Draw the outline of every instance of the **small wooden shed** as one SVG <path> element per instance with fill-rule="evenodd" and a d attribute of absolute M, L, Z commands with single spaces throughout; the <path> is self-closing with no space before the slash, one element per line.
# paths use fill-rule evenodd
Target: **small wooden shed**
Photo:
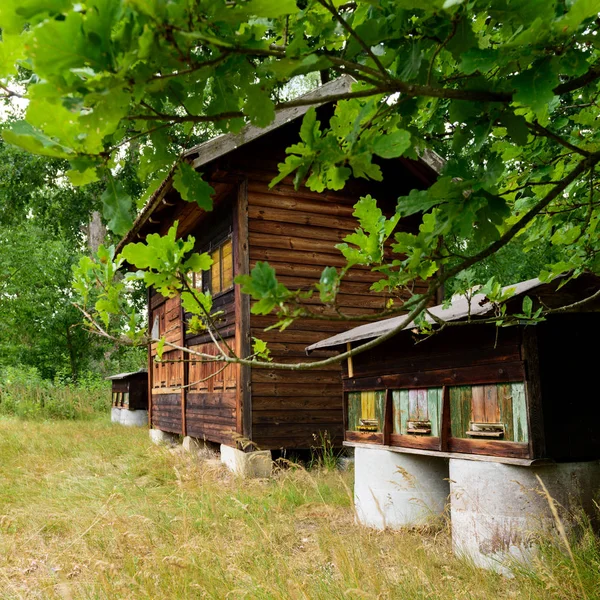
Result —
<path fill-rule="evenodd" d="M 413 189 L 425 189 L 435 181 L 439 164 L 431 153 L 417 161 L 402 158 L 380 161 L 386 183 L 352 179 L 341 192 L 316 193 L 303 186 L 295 190 L 290 177 L 270 189 L 269 183 L 278 173 L 277 165 L 285 160 L 285 149 L 297 141 L 302 118 L 309 106 L 299 106 L 278 113 L 274 123 L 263 129 L 248 125 L 239 135 L 226 134 L 191 149 L 185 157 L 215 189 L 214 211 L 206 213 L 195 204 L 183 201 L 168 177 L 148 202 L 117 249 L 127 243 L 141 241 L 150 233 L 164 234 L 178 220 L 178 236 L 194 235 L 197 251 L 209 251 L 215 262 L 210 272 L 198 276 L 196 286 L 212 292 L 214 308 L 223 312 L 218 332 L 240 356 L 249 356 L 253 335 L 267 341 L 274 361 L 291 363 L 305 360 L 304 347 L 345 329 L 344 323 L 325 320 L 302 320 L 281 332 L 264 330 L 275 322 L 274 317 L 251 315 L 250 301 L 233 282 L 236 275 L 249 273 L 259 260 L 273 265 L 281 281 L 292 289 L 304 289 L 317 283 L 324 266 L 344 266 L 345 260 L 334 246 L 357 227 L 352 207 L 362 195 L 371 194 L 386 213 L 393 214 L 397 198 Z M 233 446 L 240 437 L 263 449 L 310 448 L 316 433 L 327 431 L 338 445 L 342 440 L 341 383 L 339 365 L 312 372 L 288 372 L 231 365 L 223 370 L 216 363 L 182 362 L 182 353 L 166 346 L 162 362 L 155 362 L 156 350 L 154 344 L 149 351 L 150 424 L 152 428 Z M 207 353 L 217 354 L 209 336 L 187 333 L 186 318 L 178 297 L 167 299 L 150 289 L 148 311 L 152 332 L 168 341 Z M 387 297 L 368 292 L 377 275 L 362 267 L 350 269 L 338 298 L 343 310 L 356 316 L 373 314 L 385 308 Z M 328 83 L 309 95 L 317 98 L 349 90 L 350 79 L 344 78 Z M 334 107 L 324 103 L 316 110 L 320 122 L 328 122 Z M 399 223 L 399 230 L 414 230 L 418 223 L 409 219 Z M 331 356 L 330 350 L 316 352 L 314 356 Z"/>
<path fill-rule="evenodd" d="M 112 383 L 112 407 L 130 410 L 148 410 L 148 371 L 144 369 L 139 371 L 122 373 L 107 377 Z"/>
<path fill-rule="evenodd" d="M 399 451 L 448 456 L 465 454 L 487 456 L 498 461 L 527 465 L 539 460 L 574 461 L 600 458 L 600 404 L 595 393 L 597 353 L 594 349 L 600 332 L 600 302 L 591 302 L 549 315 L 543 323 L 505 327 L 476 323 L 494 315 L 494 306 L 478 293 L 469 302 L 464 296 L 453 300 L 448 307 L 436 306 L 429 311 L 451 325 L 426 339 L 415 340 L 413 323 L 392 339 L 348 361 L 343 369 L 345 444 L 382 446 Z M 590 274 L 585 274 L 561 287 L 561 279 L 546 284 L 534 279 L 514 285 L 515 294 L 508 304 L 508 310 L 518 313 L 524 296 L 529 295 L 537 307 L 556 308 L 572 304 L 590 296 L 600 288 L 600 279 Z M 404 317 L 395 318 L 360 326 L 309 346 L 308 351 L 345 350 L 348 344 L 355 346 L 395 328 Z"/>
<path fill-rule="evenodd" d="M 106 378 L 112 382 L 112 392 L 111 421 L 117 423 L 128 426 L 147 426 L 148 422 L 148 374 L 147 370 L 138 370 L 140 371 L 121 373 Z"/>

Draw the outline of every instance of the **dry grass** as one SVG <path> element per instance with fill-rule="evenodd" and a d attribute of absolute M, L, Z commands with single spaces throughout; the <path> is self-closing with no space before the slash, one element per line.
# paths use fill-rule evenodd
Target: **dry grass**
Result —
<path fill-rule="evenodd" d="M 211 598 L 216 599 L 462 599 L 517 598 L 522 599 L 579 598 L 582 594 L 570 559 L 551 546 L 534 569 L 517 573 L 512 580 L 476 569 L 452 556 L 448 532 L 444 526 L 424 531 L 374 532 L 355 524 L 351 498 L 352 473 L 293 470 L 282 471 L 269 481 L 238 481 L 214 460 L 196 461 L 183 453 L 150 445 L 146 430 L 125 429 L 102 420 L 64 422 L 32 422 L 6 418 L 0 421 L 0 598 L 51 599 Z M 596 538 L 589 537 L 573 550 L 588 598 L 600 598 L 598 574 L 600 552 Z"/>

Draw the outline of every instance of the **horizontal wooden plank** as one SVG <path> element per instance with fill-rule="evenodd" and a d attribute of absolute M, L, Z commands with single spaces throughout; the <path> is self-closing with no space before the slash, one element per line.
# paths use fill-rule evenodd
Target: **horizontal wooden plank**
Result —
<path fill-rule="evenodd" d="M 321 331 L 330 332 L 331 335 L 345 331 L 350 327 L 368 322 L 369 321 L 353 321 L 351 324 L 346 321 L 336 321 L 316 319 L 300 318 L 287 327 L 288 330 L 295 331 Z M 255 329 L 263 330 L 268 327 L 270 327 L 277 321 L 276 317 L 269 315 L 251 315 L 251 326 Z"/>
<path fill-rule="evenodd" d="M 186 413 L 186 424 L 194 424 L 195 426 L 210 427 L 228 429 L 235 429 L 236 422 L 234 417 L 230 416 L 216 416 L 212 414 L 208 415 L 207 414 L 199 415 L 192 413 Z"/>
<path fill-rule="evenodd" d="M 154 418 L 163 418 L 167 420 L 173 420 L 171 419 L 180 420 L 181 418 L 181 410 L 180 408 L 176 410 L 171 410 L 171 407 L 153 407 L 152 413 Z"/>
<path fill-rule="evenodd" d="M 267 342 L 284 343 L 298 343 L 306 346 L 329 337 L 328 332 L 315 330 L 309 331 L 300 331 L 287 329 L 281 332 L 277 330 L 264 331 L 263 329 L 251 328 L 251 335 Z"/>
<path fill-rule="evenodd" d="M 190 408 L 186 403 L 186 418 L 193 419 L 205 419 L 209 420 L 214 419 L 233 419 L 235 416 L 235 408 L 218 406 L 198 408 L 192 407 Z"/>
<path fill-rule="evenodd" d="M 297 198 L 318 201 L 333 204 L 341 204 L 353 207 L 356 203 L 358 199 L 356 195 L 349 195 L 346 190 L 338 191 L 326 190 L 322 192 L 314 192 L 303 186 L 297 188 L 292 184 L 278 183 L 272 187 L 269 186 L 270 181 L 278 175 L 277 161 L 274 162 L 272 171 L 264 171 L 260 174 L 255 171 L 251 173 L 252 178 L 248 183 L 248 190 L 251 196 L 258 194 L 268 194 L 281 196 L 291 198 Z"/>
<path fill-rule="evenodd" d="M 220 429 L 216 429 L 199 427 L 190 424 L 187 428 L 187 434 L 192 437 L 217 443 L 221 443 L 229 445 L 233 444 L 234 434 L 233 432 Z"/>
<path fill-rule="evenodd" d="M 297 383 L 252 383 L 252 392 L 258 396 L 296 397 L 333 396 L 337 393 L 342 393 L 341 382 L 326 384 L 315 384 L 307 383 L 303 384 Z"/>
<path fill-rule="evenodd" d="M 215 392 L 211 393 L 195 392 L 188 391 L 186 396 L 187 406 L 191 408 L 202 407 L 216 407 L 218 406 L 234 408 L 236 404 L 236 392 Z"/>
<path fill-rule="evenodd" d="M 314 265 L 323 268 L 329 266 L 338 267 L 344 267 L 347 263 L 346 259 L 340 254 L 336 255 L 310 250 L 299 252 L 294 250 L 274 248 L 267 248 L 250 246 L 250 261 L 283 262 L 289 264 Z M 368 272 L 365 268 L 354 267 L 353 270 Z M 377 279 L 381 278 L 380 274 Z"/>
<path fill-rule="evenodd" d="M 480 454 L 494 456 L 501 456 L 517 458 L 531 458 L 530 453 L 529 445 L 526 443 L 508 442 L 492 440 L 477 440 L 454 438 L 448 439 L 448 451 L 471 454 Z"/>
<path fill-rule="evenodd" d="M 320 423 L 341 422 L 342 416 L 341 408 L 337 410 L 292 410 L 280 411 L 276 410 L 266 411 L 258 410 L 254 409 L 252 415 L 253 424 L 270 424 L 278 425 L 282 423 L 294 423 L 301 424 Z"/>
<path fill-rule="evenodd" d="M 481 455 L 432 450 L 409 448 L 397 446 L 381 445 L 381 449 L 404 454 L 416 454 L 426 456 L 449 458 L 457 458 L 477 462 L 492 462 L 522 466 L 538 466 L 555 464 L 553 460 L 548 459 L 515 458 L 503 456 L 497 456 Z M 343 445 L 347 447 L 360 448 L 364 448 L 368 449 L 373 447 L 373 443 L 354 442 L 344 441 Z"/>
<path fill-rule="evenodd" d="M 324 420 L 323 422 L 305 423 L 307 424 L 297 423 L 288 423 L 276 425 L 270 423 L 266 424 L 259 424 L 253 425 L 253 438 L 282 437 L 287 436 L 292 437 L 297 436 L 299 437 L 304 436 L 311 437 L 315 435 L 318 437 L 320 433 L 335 431 L 340 429 L 340 423 L 332 421 Z"/>
<path fill-rule="evenodd" d="M 353 232 L 358 226 L 358 222 L 353 218 L 329 215 L 321 215 L 305 211 L 289 210 L 277 208 L 268 208 L 249 205 L 248 210 L 249 220 L 256 220 L 273 221 L 281 223 L 292 223 L 302 225 L 307 225 L 316 227 L 333 228 Z"/>
<path fill-rule="evenodd" d="M 524 362 L 516 361 L 505 363 L 465 367 L 453 369 L 445 369 L 388 375 L 383 375 L 379 377 L 366 377 L 347 379 L 343 380 L 344 391 L 364 390 L 416 388 L 425 387 L 438 387 L 444 385 L 471 385 L 501 383 L 525 381 Z"/>
<path fill-rule="evenodd" d="M 333 266 L 324 261 L 320 264 L 295 262 L 299 260 L 298 256 L 292 257 L 292 260 L 288 260 L 290 257 L 281 257 L 277 259 L 272 256 L 268 262 L 274 269 L 277 275 L 300 277 L 305 277 L 318 281 L 325 266 Z M 373 282 L 378 281 L 382 278 L 381 274 L 364 269 L 352 268 L 345 275 L 346 280 L 352 282 Z M 254 268 L 258 259 L 264 262 L 265 258 L 255 258 L 250 259 L 250 268 Z M 277 252 L 287 252 L 282 249 Z"/>
<path fill-rule="evenodd" d="M 295 371 L 256 369 L 252 369 L 252 383 L 275 383 L 298 384 L 308 384 L 331 383 L 335 384 L 341 388 L 341 375 L 338 367 L 334 367 L 328 370 Z"/>
<path fill-rule="evenodd" d="M 358 227 L 358 221 L 351 216 L 355 209 L 352 204 L 338 202 L 332 199 L 324 201 L 322 198 L 312 198 L 300 197 L 297 193 L 289 194 L 281 194 L 262 191 L 253 191 L 249 190 L 248 197 L 248 202 L 249 206 L 291 210 L 297 212 L 302 212 L 308 214 L 330 215 L 335 216 L 346 217 L 354 220 Z"/>
<path fill-rule="evenodd" d="M 405 353 L 398 354 L 385 360 L 376 361 L 370 357 L 358 355 L 353 361 L 355 377 L 366 377 L 377 375 L 418 372 L 422 371 L 490 365 L 497 364 L 499 369 L 503 363 L 520 362 L 520 346 L 512 346 L 467 348 L 460 352 L 449 350 L 445 352 L 418 352 L 421 347 L 417 345 L 412 356 Z"/>
<path fill-rule="evenodd" d="M 202 344 L 212 342 L 212 340 L 209 334 L 197 334 L 190 337 L 186 339 L 186 343 L 188 346 Z M 220 335 L 224 338 L 229 338 L 235 335 L 235 324 L 232 324 L 225 327 L 219 327 L 217 328 Z"/>
<path fill-rule="evenodd" d="M 171 392 L 162 394 L 158 393 L 158 390 L 153 389 L 151 398 L 152 398 L 152 406 L 179 404 L 181 400 L 181 393 L 173 393 Z"/>
<path fill-rule="evenodd" d="M 341 394 L 337 394 L 332 396 L 319 396 L 311 397 L 307 396 L 285 397 L 263 396 L 253 395 L 252 400 L 253 410 L 280 410 L 278 411 L 305 409 L 313 410 L 338 409 L 342 407 L 343 398 Z"/>
<path fill-rule="evenodd" d="M 250 233 L 249 238 L 249 242 L 252 247 L 259 248 L 270 248 L 292 250 L 298 252 L 313 251 L 339 257 L 341 252 L 334 247 L 335 242 L 320 240 L 309 238 L 301 238 L 276 234 Z"/>
<path fill-rule="evenodd" d="M 377 444 L 381 445 L 383 442 L 383 433 L 361 432 L 347 431 L 345 434 L 345 440 L 351 442 L 357 442 Z"/>
<path fill-rule="evenodd" d="M 289 436 L 281 437 L 259 438 L 254 438 L 253 441 L 256 445 L 258 449 L 267 450 L 282 450 L 301 449 L 308 450 L 316 448 L 319 444 L 311 435 L 305 435 L 303 436 Z M 332 444 L 334 448 L 341 449 L 343 441 L 341 435 L 332 435 Z"/>
<path fill-rule="evenodd" d="M 340 230 L 327 227 L 316 227 L 308 225 L 300 225 L 288 223 L 280 223 L 273 221 L 255 220 L 249 221 L 249 235 L 259 235 L 266 234 L 275 235 L 281 238 L 291 236 L 303 239 L 308 239 L 325 241 L 330 242 L 332 246 L 343 241 L 343 239 L 350 233 L 346 230 Z"/>
<path fill-rule="evenodd" d="M 315 286 L 319 281 L 318 277 L 311 278 L 307 277 L 300 277 L 288 275 L 278 274 L 278 280 L 289 288 L 295 290 L 315 290 Z M 354 282 L 344 279 L 341 281 L 340 291 L 341 293 L 350 294 L 357 294 L 364 295 L 375 294 L 370 290 L 372 283 L 370 282 Z"/>
<path fill-rule="evenodd" d="M 299 362 L 308 362 L 339 355 L 337 351 L 330 351 L 324 350 L 311 353 L 310 358 L 306 354 L 306 344 L 300 343 L 278 342 L 269 342 L 268 347 L 271 352 L 271 357 L 278 362 L 287 362 L 291 364 Z M 258 331 L 254 330 L 255 337 L 261 338 L 262 330 Z"/>
<path fill-rule="evenodd" d="M 393 434 L 390 435 L 390 446 L 397 446 L 409 448 L 416 448 L 432 450 L 438 450 L 440 446 L 440 442 L 439 437 L 429 436 L 430 435 L 424 436 L 405 434 L 407 435 Z"/>
<path fill-rule="evenodd" d="M 155 429 L 160 429 L 160 430 L 177 434 L 181 434 L 182 430 L 181 425 L 181 421 L 177 422 L 173 422 L 164 420 L 156 419 L 152 418 L 152 423 Z"/>

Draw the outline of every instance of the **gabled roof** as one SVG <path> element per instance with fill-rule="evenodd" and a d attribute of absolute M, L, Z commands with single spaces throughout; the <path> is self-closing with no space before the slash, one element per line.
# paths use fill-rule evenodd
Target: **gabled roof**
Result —
<path fill-rule="evenodd" d="M 514 288 L 514 295 L 510 298 L 511 302 L 529 292 L 534 291 L 543 297 L 543 302 L 547 307 L 552 308 L 588 297 L 600 288 L 600 278 L 590 274 L 585 274 L 565 285 L 563 293 L 557 294 L 556 290 L 563 278 L 558 278 L 549 283 L 544 283 L 536 278 L 503 287 L 503 292 Z M 445 321 L 457 321 L 469 318 L 482 317 L 491 313 L 495 305 L 487 299 L 484 294 L 475 294 L 469 301 L 464 295 L 454 298 L 446 308 L 441 304 L 428 309 L 429 314 L 425 314 L 426 320 L 433 325 L 436 321 L 431 315 Z M 405 315 L 387 319 L 359 326 L 306 347 L 307 354 L 315 350 L 340 346 L 344 346 L 348 343 L 371 339 L 384 335 L 397 328 L 404 321 Z M 416 328 L 416 323 L 412 321 L 401 330 L 406 331 Z M 585 307 L 590 311 L 598 311 L 598 302 Z M 552 296 L 563 299 L 562 303 L 552 302 Z"/>
<path fill-rule="evenodd" d="M 272 123 L 263 128 L 252 125 L 247 125 L 237 134 L 223 134 L 187 150 L 184 155 L 187 161 L 196 169 L 206 165 L 215 160 L 305 115 L 311 107 L 317 107 L 330 102 L 327 98 L 348 92 L 355 81 L 352 77 L 346 75 L 327 83 L 312 91 L 299 97 L 296 101 L 317 100 L 322 97 L 323 101 L 308 105 L 294 106 L 278 111 Z M 117 246 L 116 253 L 120 252 L 124 245 L 135 240 L 136 236 L 163 200 L 171 188 L 176 164 L 170 172 L 150 198 L 135 220 L 130 230 L 121 240 Z M 438 174 L 444 161 L 435 153 L 426 149 L 420 153 L 420 160 Z"/>

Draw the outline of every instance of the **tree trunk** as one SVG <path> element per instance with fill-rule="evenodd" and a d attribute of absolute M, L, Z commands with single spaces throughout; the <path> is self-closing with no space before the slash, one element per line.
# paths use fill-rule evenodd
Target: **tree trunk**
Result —
<path fill-rule="evenodd" d="M 100 211 L 93 211 L 88 225 L 88 246 L 92 254 L 95 254 L 98 250 L 99 246 L 104 242 L 106 235 L 106 228 L 102 222 Z"/>

